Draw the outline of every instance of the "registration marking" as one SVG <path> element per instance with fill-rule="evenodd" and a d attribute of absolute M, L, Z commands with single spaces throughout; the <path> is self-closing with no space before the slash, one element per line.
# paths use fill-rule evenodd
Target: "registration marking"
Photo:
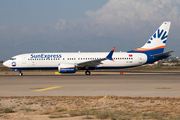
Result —
<path fill-rule="evenodd" d="M 35 91 L 42 91 L 54 89 L 62 87 L 63 86 L 53 86 L 55 87 L 51 87 L 42 89 L 34 90 Z"/>

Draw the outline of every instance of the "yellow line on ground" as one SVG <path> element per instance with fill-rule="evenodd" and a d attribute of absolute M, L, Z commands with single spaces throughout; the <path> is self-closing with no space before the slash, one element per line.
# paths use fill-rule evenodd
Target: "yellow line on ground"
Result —
<path fill-rule="evenodd" d="M 55 87 L 51 87 L 42 89 L 34 90 L 35 91 L 42 91 L 49 90 L 62 87 L 63 86 L 53 86 Z"/>
<path fill-rule="evenodd" d="M 62 74 L 61 73 L 57 72 L 54 73 L 58 75 L 58 74 Z"/>

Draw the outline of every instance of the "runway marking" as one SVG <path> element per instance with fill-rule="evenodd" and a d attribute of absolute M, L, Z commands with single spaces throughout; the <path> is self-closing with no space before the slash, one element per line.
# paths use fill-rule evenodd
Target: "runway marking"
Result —
<path fill-rule="evenodd" d="M 51 87 L 42 89 L 34 90 L 35 91 L 42 91 L 54 89 L 62 87 L 63 86 L 53 86 L 55 87 Z"/>
<path fill-rule="evenodd" d="M 61 73 L 57 72 L 54 73 L 57 75 L 61 75 Z"/>

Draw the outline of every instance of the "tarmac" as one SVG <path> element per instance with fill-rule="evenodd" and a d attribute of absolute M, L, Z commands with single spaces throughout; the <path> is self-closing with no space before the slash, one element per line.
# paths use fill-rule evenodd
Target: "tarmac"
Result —
<path fill-rule="evenodd" d="M 147 97 L 176 97 L 176 98 L 180 97 L 180 71 L 147 71 L 129 72 L 127 71 L 122 74 L 118 72 L 94 72 L 90 75 L 84 75 L 84 72 L 80 72 L 73 74 L 49 75 L 32 75 L 24 73 L 24 76 L 20 76 L 16 75 L 0 75 L 0 96 L 101 96 L 108 95 L 125 96 L 138 97 L 136 96 Z"/>

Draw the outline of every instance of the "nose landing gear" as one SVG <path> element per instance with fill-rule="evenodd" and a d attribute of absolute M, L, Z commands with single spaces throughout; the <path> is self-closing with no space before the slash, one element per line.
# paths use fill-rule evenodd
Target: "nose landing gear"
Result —
<path fill-rule="evenodd" d="M 23 74 L 20 70 L 19 72 L 19 76 L 23 76 Z"/>

